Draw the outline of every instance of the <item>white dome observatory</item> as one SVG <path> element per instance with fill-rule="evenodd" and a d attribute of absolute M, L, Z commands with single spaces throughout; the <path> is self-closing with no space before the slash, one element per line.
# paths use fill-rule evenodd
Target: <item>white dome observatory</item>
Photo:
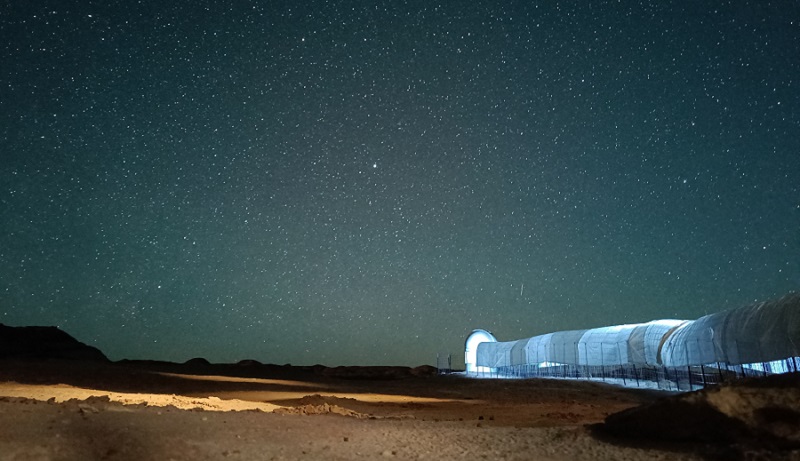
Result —
<path fill-rule="evenodd" d="M 465 360 L 466 372 L 467 374 L 476 373 L 486 373 L 494 371 L 488 367 L 477 367 L 477 353 L 478 345 L 485 342 L 497 342 L 496 338 L 488 331 L 481 329 L 475 329 L 467 338 L 465 344 Z"/>

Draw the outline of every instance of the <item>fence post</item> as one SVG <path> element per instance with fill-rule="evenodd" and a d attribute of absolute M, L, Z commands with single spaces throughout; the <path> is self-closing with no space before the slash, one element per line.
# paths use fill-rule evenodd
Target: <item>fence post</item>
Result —
<path fill-rule="evenodd" d="M 545 363 L 547 364 L 546 369 L 547 370 L 545 376 L 548 376 L 550 372 L 549 373 L 550 363 L 550 358 L 548 348 L 549 350 L 549 344 L 545 342 Z"/>
<path fill-rule="evenodd" d="M 587 379 L 591 380 L 594 370 L 593 365 L 589 365 L 588 354 L 588 347 L 586 342 L 584 342 L 584 356 L 585 370 L 587 377 Z"/>
<path fill-rule="evenodd" d="M 605 370 L 603 352 L 603 342 L 600 342 L 600 349 L 601 355 L 600 353 L 601 371 L 601 377 L 604 383 L 605 381 Z"/>
<path fill-rule="evenodd" d="M 701 364 L 700 368 L 701 368 L 702 385 L 705 389 L 706 385 L 706 381 L 704 365 Z"/>
<path fill-rule="evenodd" d="M 742 378 L 746 377 L 745 371 L 743 365 L 743 363 L 741 359 L 741 356 L 738 339 L 737 338 L 734 342 L 734 343 L 736 347 L 737 355 L 737 361 L 739 362 L 741 371 L 742 373 Z M 734 370 L 735 372 L 735 367 Z"/>
<path fill-rule="evenodd" d="M 691 367 L 687 365 L 688 383 L 689 387 L 689 391 L 693 391 L 693 383 L 692 376 Z"/>
<path fill-rule="evenodd" d="M 761 342 L 759 338 L 756 343 L 756 347 L 758 355 L 760 358 L 764 357 L 761 347 Z M 767 376 L 765 363 L 761 361 L 762 376 Z"/>

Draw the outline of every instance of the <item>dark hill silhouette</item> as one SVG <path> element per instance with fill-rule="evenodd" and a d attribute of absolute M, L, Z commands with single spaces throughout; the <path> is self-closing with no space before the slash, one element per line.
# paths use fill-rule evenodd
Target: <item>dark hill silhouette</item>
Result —
<path fill-rule="evenodd" d="M 80 342 L 65 332 L 56 327 L 29 326 L 25 327 L 13 327 L 0 324 L 0 358 L 39 359 L 61 359 L 98 361 L 109 362 L 108 358 L 98 349 Z"/>

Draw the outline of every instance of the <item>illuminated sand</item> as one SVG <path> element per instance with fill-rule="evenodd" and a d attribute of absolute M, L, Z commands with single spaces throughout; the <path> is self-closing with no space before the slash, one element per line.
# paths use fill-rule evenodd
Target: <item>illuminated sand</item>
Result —
<path fill-rule="evenodd" d="M 404 379 L 362 380 L 333 378 L 294 368 L 246 369 L 208 366 L 197 368 L 163 364 L 83 364 L 72 362 L 0 362 L 0 459 L 131 459 L 372 459 L 379 458 L 414 459 L 515 459 L 586 460 L 701 459 L 702 447 L 693 444 L 649 445 L 594 436 L 588 425 L 601 422 L 611 413 L 653 401 L 665 393 L 624 389 L 597 383 L 537 380 L 476 380 L 459 377 L 409 377 Z"/>

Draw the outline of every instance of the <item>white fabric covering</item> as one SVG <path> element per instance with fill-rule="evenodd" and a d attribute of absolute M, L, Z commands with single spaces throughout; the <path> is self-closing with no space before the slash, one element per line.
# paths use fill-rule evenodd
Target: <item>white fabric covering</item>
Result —
<path fill-rule="evenodd" d="M 524 365 L 558 364 L 599 366 L 614 365 L 661 365 L 671 367 L 717 363 L 737 364 L 765 362 L 800 356 L 800 294 L 792 294 L 775 301 L 760 303 L 706 316 L 694 321 L 674 320 L 656 320 L 646 323 L 557 332 L 509 342 L 485 342 L 477 344 L 477 365 L 491 368 Z"/>

